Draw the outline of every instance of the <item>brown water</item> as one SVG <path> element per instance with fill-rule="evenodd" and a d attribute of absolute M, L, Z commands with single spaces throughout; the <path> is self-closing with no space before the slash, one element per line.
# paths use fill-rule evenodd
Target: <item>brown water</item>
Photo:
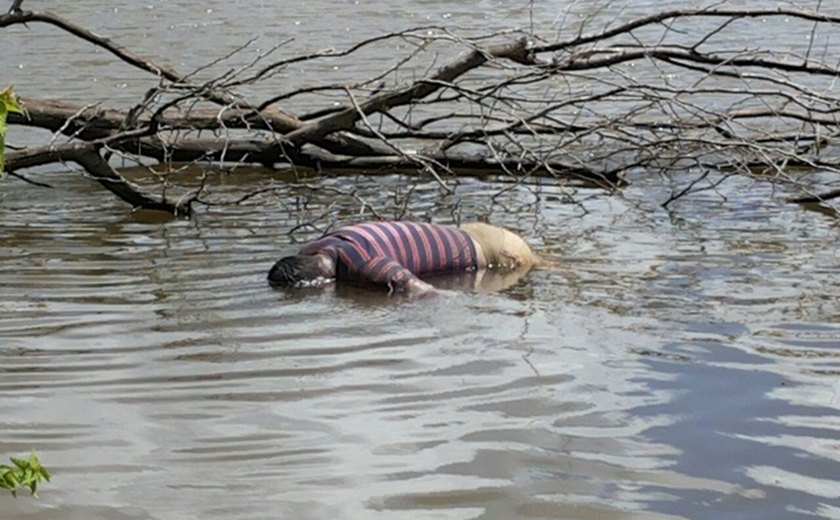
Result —
<path fill-rule="evenodd" d="M 418 185 L 410 210 L 415 217 L 447 223 L 455 201 L 463 218 L 485 215 L 524 234 L 537 248 L 562 260 L 562 269 L 535 272 L 504 291 L 412 301 L 340 287 L 302 293 L 274 292 L 263 280 L 270 263 L 319 231 L 298 225 L 312 220 L 319 227 L 359 219 L 357 201 L 274 180 L 277 191 L 239 206 L 201 208 L 192 222 L 134 213 L 77 173 L 51 174 L 52 191 L 7 178 L 0 186 L 0 457 L 35 450 L 55 475 L 37 500 L 0 495 L 0 520 L 166 519 L 573 518 L 585 519 L 840 518 L 840 251 L 837 219 L 775 200 L 770 187 L 733 179 L 721 187 L 726 200 L 709 191 L 681 201 L 670 215 L 657 205 L 668 196 L 664 189 L 641 179 L 620 198 L 582 190 L 583 207 L 561 203 L 559 187 L 546 186 L 517 188 L 488 203 L 500 186 L 467 180 L 446 197 L 431 183 Z M 254 36 L 280 38 L 299 29 L 302 48 L 340 44 L 345 35 L 336 30 L 314 44 L 310 38 L 353 14 L 371 22 L 350 27 L 348 40 L 425 21 L 497 28 L 505 16 L 528 21 L 527 3 L 482 2 L 458 9 L 447 2 L 409 2 L 405 7 L 361 1 L 292 5 L 276 2 L 84 2 L 61 4 L 59 11 L 148 52 L 163 46 L 175 65 Z M 72 54 L 78 76 L 51 83 L 28 73 L 66 54 L 43 27 L 31 27 L 43 37 L 21 40 L 51 53 L 22 48 L 15 84 L 29 95 L 81 97 L 94 88 L 108 92 L 117 82 L 103 56 Z M 389 177 L 358 182 L 368 200 L 385 207 L 404 180 Z M 235 197 L 265 179 L 264 171 L 230 177 L 215 190 L 216 198 Z M 149 85 L 125 72 L 126 94 Z M 350 180 L 337 178 L 328 184 L 341 188 Z"/>

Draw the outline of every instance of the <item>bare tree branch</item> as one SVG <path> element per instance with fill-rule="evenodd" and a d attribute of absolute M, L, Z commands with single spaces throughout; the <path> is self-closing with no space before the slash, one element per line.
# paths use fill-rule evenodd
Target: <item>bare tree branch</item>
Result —
<path fill-rule="evenodd" d="M 551 44 L 532 24 L 527 34 L 517 29 L 467 38 L 438 26 L 419 27 L 373 36 L 344 49 L 327 49 L 276 58 L 288 40 L 202 84 L 196 73 L 229 60 L 252 43 L 248 41 L 183 75 L 53 14 L 22 11 L 18 1 L 8 15 L 0 15 L 0 28 L 27 23 L 46 23 L 110 52 L 117 59 L 154 75 L 154 83 L 130 110 L 107 108 L 107 100 L 90 100 L 84 104 L 24 97 L 27 114 L 9 114 L 8 122 L 52 131 L 48 144 L 10 152 L 9 168 L 16 171 L 53 162 L 75 162 L 115 194 L 133 205 L 187 214 L 191 202 L 212 205 L 208 176 L 203 176 L 199 189 L 176 204 L 166 200 L 166 188 L 185 164 L 211 164 L 224 169 L 246 164 L 324 172 L 376 175 L 398 172 L 432 179 L 449 192 L 460 175 L 490 176 L 527 190 L 533 177 L 551 178 L 565 186 L 582 183 L 617 194 L 632 175 L 657 175 L 677 186 L 662 206 L 697 192 L 717 188 L 719 176 L 742 175 L 769 181 L 805 195 L 789 200 L 826 202 L 837 197 L 840 174 L 840 102 L 834 82 L 840 75 L 840 57 L 814 50 L 816 36 L 835 29 L 840 18 L 802 9 L 676 9 L 589 31 L 588 23 Z M 396 40 L 404 47 L 379 71 L 363 78 L 331 78 L 331 82 L 274 86 L 264 99 L 247 99 L 233 89 L 265 85 L 282 70 L 353 58 L 363 49 L 394 44 Z M 738 49 L 728 38 L 744 24 L 776 23 L 788 30 L 788 21 L 812 38 L 797 50 L 755 45 Z M 108 161 L 113 152 L 141 164 L 155 163 L 151 175 L 163 178 L 158 196 L 151 196 L 126 182 Z M 365 209 L 370 205 L 359 194 L 357 202 Z M 269 193 L 259 186 L 253 193 Z"/>

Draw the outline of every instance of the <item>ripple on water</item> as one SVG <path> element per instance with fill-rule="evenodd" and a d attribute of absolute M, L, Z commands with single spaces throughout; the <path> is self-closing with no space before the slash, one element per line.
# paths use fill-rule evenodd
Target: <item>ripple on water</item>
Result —
<path fill-rule="evenodd" d="M 836 229 L 794 207 L 740 202 L 735 192 L 729 205 L 701 197 L 682 210 L 688 221 L 678 225 L 659 214 L 628 213 L 622 202 L 593 200 L 590 214 L 570 221 L 567 208 L 546 207 L 544 221 L 519 229 L 564 260 L 557 270 L 535 272 L 506 291 L 413 301 L 341 287 L 289 294 L 267 288 L 264 271 L 280 253 L 296 248 L 283 233 L 295 223 L 271 205 L 213 211 L 194 221 L 141 222 L 95 190 L 76 188 L 74 202 L 86 211 L 33 209 L 10 220 L 1 205 L 0 252 L 0 453 L 22 453 L 34 447 L 57 475 L 37 502 L 0 498 L 0 509 L 31 520 L 62 518 L 225 518 L 384 518 L 702 518 L 712 510 L 724 517 L 788 518 L 835 517 L 840 404 L 836 248 L 830 245 Z M 436 208 L 436 192 L 429 187 L 422 202 Z M 11 184 L 7 198 L 29 189 Z M 518 214 L 500 216 L 515 227 Z"/>

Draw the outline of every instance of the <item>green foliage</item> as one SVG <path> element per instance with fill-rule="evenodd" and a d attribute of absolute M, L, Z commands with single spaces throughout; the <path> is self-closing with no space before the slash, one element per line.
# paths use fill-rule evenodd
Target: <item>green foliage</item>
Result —
<path fill-rule="evenodd" d="M 0 92 L 0 178 L 4 177 L 4 168 L 5 138 L 7 114 L 10 112 L 23 113 L 23 109 L 11 86 Z"/>
<path fill-rule="evenodd" d="M 33 451 L 27 459 L 18 459 L 11 457 L 12 466 L 6 465 L 0 465 L 0 489 L 5 489 L 10 491 L 14 497 L 20 488 L 28 488 L 33 496 L 37 497 L 37 487 L 40 482 L 50 480 L 50 474 L 40 463 L 35 453 Z"/>

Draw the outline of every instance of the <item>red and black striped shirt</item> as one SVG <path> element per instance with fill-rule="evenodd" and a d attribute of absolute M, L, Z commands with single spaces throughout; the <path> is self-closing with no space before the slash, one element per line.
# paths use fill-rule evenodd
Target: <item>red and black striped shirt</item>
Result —
<path fill-rule="evenodd" d="M 402 288 L 414 275 L 472 270 L 477 266 L 477 254 L 473 240 L 467 233 L 454 227 L 412 222 L 371 222 L 341 228 L 303 247 L 298 254 L 305 255 L 324 254 L 336 262 L 336 276 L 370 281 L 377 284 L 386 284 L 391 287 Z"/>

